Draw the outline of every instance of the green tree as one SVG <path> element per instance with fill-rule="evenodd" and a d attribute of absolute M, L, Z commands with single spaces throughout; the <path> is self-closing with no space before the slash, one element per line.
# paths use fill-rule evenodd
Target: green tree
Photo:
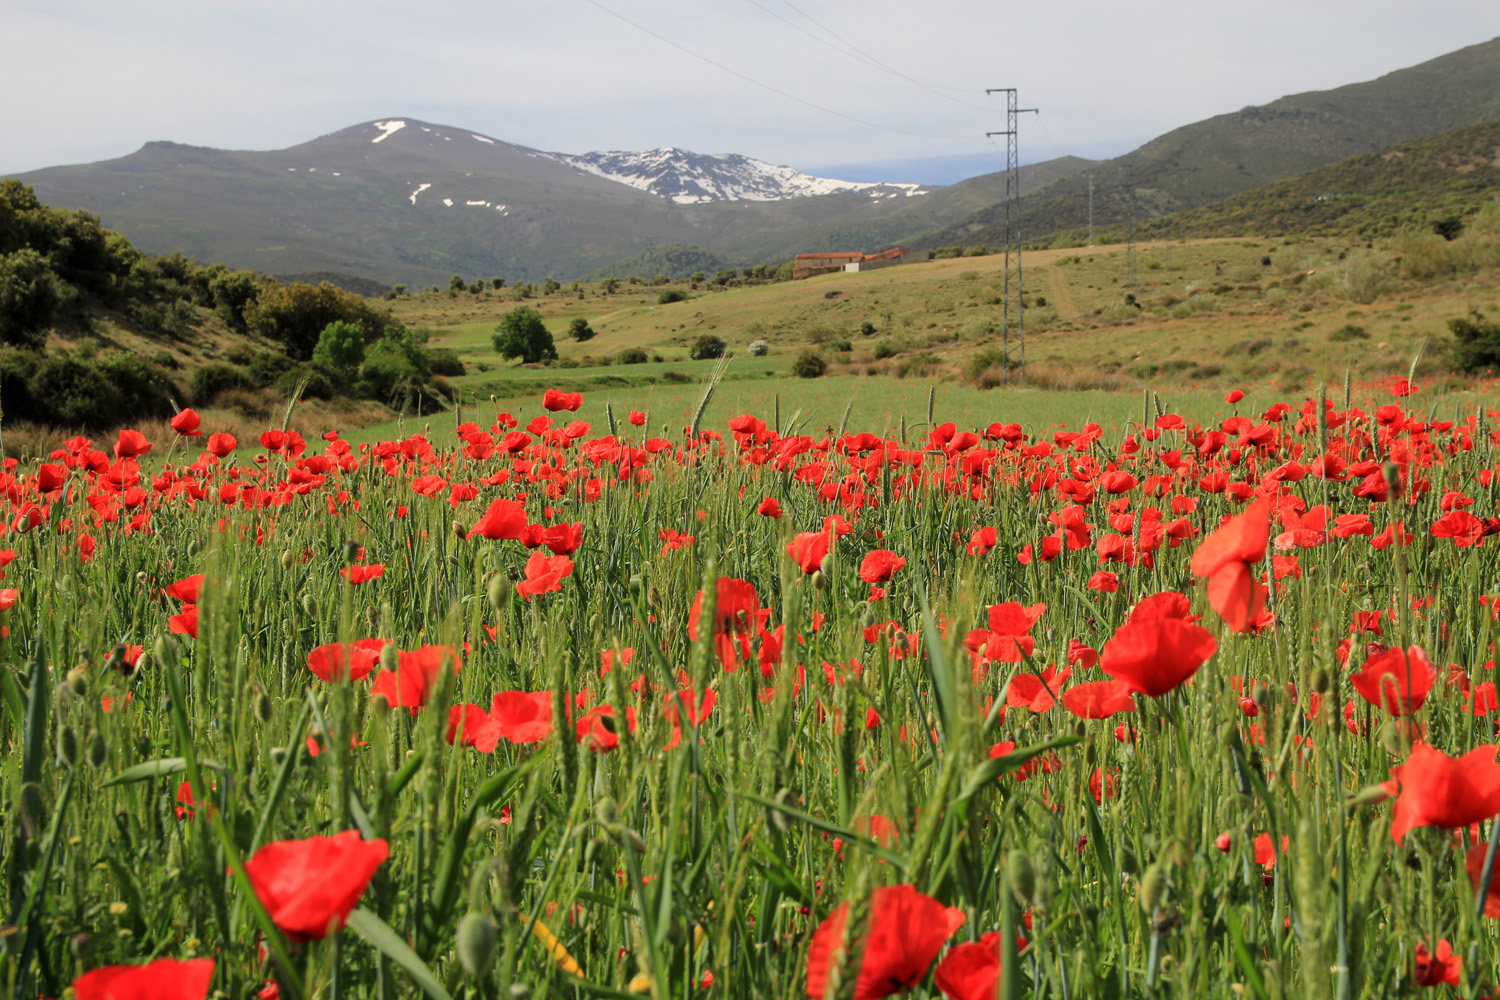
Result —
<path fill-rule="evenodd" d="M 570 322 L 569 334 L 575 341 L 583 342 L 593 338 L 595 334 L 590 325 L 588 320 L 582 317 L 576 317 Z"/>
<path fill-rule="evenodd" d="M 344 375 L 346 379 L 353 379 L 365 358 L 365 344 L 363 332 L 357 325 L 337 320 L 324 328 L 313 351 L 312 360 L 316 363 Z"/>
<path fill-rule="evenodd" d="M 500 277 L 492 277 L 491 282 L 492 289 L 498 290 L 504 287 L 506 282 L 504 278 Z"/>
<path fill-rule="evenodd" d="M 723 269 L 717 272 L 715 276 L 715 283 L 722 286 L 727 284 L 736 277 L 735 269 Z"/>
<path fill-rule="evenodd" d="M 689 280 L 691 284 L 701 284 L 705 282 L 706 277 L 703 271 L 695 271 L 690 275 Z"/>
<path fill-rule="evenodd" d="M 549 296 L 561 288 L 561 284 L 550 276 L 544 280 L 543 289 L 543 294 Z"/>
<path fill-rule="evenodd" d="M 618 289 L 621 282 L 619 278 L 615 277 L 610 277 L 601 280 L 599 283 L 604 295 L 613 295 Z"/>
<path fill-rule="evenodd" d="M 459 275 L 453 275 L 450 279 L 448 288 L 452 292 L 463 291 L 466 287 L 467 283 L 463 277 Z"/>
<path fill-rule="evenodd" d="M 1450 319 L 1447 324 L 1455 339 L 1454 358 L 1456 366 L 1462 371 L 1473 372 L 1500 368 L 1500 323 L 1489 320 L 1476 309 L 1469 316 Z"/>
<path fill-rule="evenodd" d="M 44 257 L 34 249 L 24 248 L 0 258 L 0 343 L 40 346 L 44 339 L 43 332 L 52 322 L 71 290 L 54 272 Z"/>
<path fill-rule="evenodd" d="M 492 337 L 493 347 L 500 356 L 508 360 L 518 358 L 524 363 L 530 364 L 558 357 L 552 334 L 548 330 L 540 312 L 530 307 L 522 306 L 508 312 L 497 326 Z"/>
<path fill-rule="evenodd" d="M 727 347 L 726 343 L 723 339 L 711 334 L 703 334 L 694 340 L 689 349 L 690 359 L 697 360 L 715 359 L 722 357 Z"/>
<path fill-rule="evenodd" d="M 791 374 L 801 378 L 820 378 L 827 370 L 827 361 L 814 351 L 809 349 L 802 352 L 791 366 Z"/>

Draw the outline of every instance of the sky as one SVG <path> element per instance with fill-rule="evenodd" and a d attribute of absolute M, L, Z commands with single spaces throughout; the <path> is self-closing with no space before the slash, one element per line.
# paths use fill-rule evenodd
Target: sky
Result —
<path fill-rule="evenodd" d="M 1016 87 L 1021 106 L 1040 109 L 1020 119 L 1020 160 L 1029 163 L 1067 154 L 1098 158 L 1121 154 L 1174 127 L 1290 94 L 1367 80 L 1500 35 L 1500 4 L 1492 0 L 1256 0 L 1252 2 L 905 0 L 539 0 L 352 2 L 347 0 L 5 0 L 7 51 L 0 72 L 0 177 L 46 166 L 113 159 L 155 139 L 232 149 L 277 149 L 365 121 L 402 116 L 459 127 L 525 146 L 567 153 L 674 146 L 706 153 L 737 153 L 839 179 L 944 183 L 1005 167 L 1004 139 L 984 135 L 1005 128 L 1003 95 L 985 96 L 986 88 Z"/>

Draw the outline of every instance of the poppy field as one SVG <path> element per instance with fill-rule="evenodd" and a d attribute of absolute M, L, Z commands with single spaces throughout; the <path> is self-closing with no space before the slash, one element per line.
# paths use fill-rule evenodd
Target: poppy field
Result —
<path fill-rule="evenodd" d="M 770 412 L 714 416 L 711 387 L 685 427 L 625 408 L 584 423 L 579 394 L 547 389 L 525 411 L 463 413 L 452 428 L 361 444 L 278 429 L 240 440 L 184 409 L 165 433 L 82 439 L 0 469 L 0 798 L 4 804 L 0 995 L 98 1000 L 237 998 L 813 997 L 1303 997 L 1496 996 L 1500 986 L 1500 775 L 1494 645 L 1500 628 L 1500 409 L 1492 389 L 1458 397 L 1398 379 L 1283 399 L 1232 391 L 1212 420 L 1187 420 L 1147 394 L 1137 420 L 1110 432 L 1086 421 L 1045 431 L 1017 412 L 971 427 L 931 419 L 884 432 L 799 433 Z"/>

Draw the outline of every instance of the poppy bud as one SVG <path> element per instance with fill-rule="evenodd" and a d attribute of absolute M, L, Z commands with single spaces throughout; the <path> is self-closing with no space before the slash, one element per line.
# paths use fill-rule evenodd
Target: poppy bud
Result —
<path fill-rule="evenodd" d="M 1139 871 L 1139 862 L 1134 852 L 1127 847 L 1122 846 L 1119 850 L 1117 867 L 1122 872 L 1129 874 L 1137 874 Z"/>
<path fill-rule="evenodd" d="M 643 584 L 642 577 L 638 574 L 631 576 L 628 581 L 628 586 L 631 593 L 635 595 L 639 595 Z"/>
<path fill-rule="evenodd" d="M 394 672 L 398 671 L 400 660 L 400 651 L 394 642 L 387 642 L 382 646 L 379 661 L 382 669 Z"/>
<path fill-rule="evenodd" d="M 33 782 L 22 784 L 20 800 L 20 818 L 28 838 L 36 838 L 40 833 L 45 820 L 45 807 L 40 784 Z"/>
<path fill-rule="evenodd" d="M 344 542 L 344 560 L 345 565 L 350 565 L 355 563 L 358 556 L 360 547 L 358 543 L 351 540 Z"/>
<path fill-rule="evenodd" d="M 137 677 L 144 673 L 151 666 L 151 654 L 143 651 L 136 663 L 134 670 L 130 672 Z"/>
<path fill-rule="evenodd" d="M 1144 912 L 1150 914 L 1157 910 L 1165 896 L 1168 885 L 1168 873 L 1163 863 L 1157 862 L 1148 869 L 1141 880 L 1138 893 L 1138 898 Z"/>
<path fill-rule="evenodd" d="M 1085 762 L 1086 766 L 1092 767 L 1096 766 L 1097 760 L 1097 752 L 1095 744 L 1092 741 L 1086 744 L 1084 754 Z"/>
<path fill-rule="evenodd" d="M 87 747 L 87 762 L 93 769 L 99 769 L 106 763 L 108 750 L 107 745 L 101 733 L 95 731 L 89 739 Z"/>
<path fill-rule="evenodd" d="M 527 984 L 515 983 L 510 988 L 510 995 L 513 1000 L 529 1000 L 532 994 L 532 990 Z"/>
<path fill-rule="evenodd" d="M 604 796 L 596 802 L 594 811 L 596 819 L 602 824 L 611 824 L 617 822 L 617 809 L 615 801 L 610 796 Z"/>
<path fill-rule="evenodd" d="M 147 573 L 143 570 L 137 572 L 136 577 L 137 584 L 146 584 L 149 578 Z"/>
<path fill-rule="evenodd" d="M 1316 667 L 1312 672 L 1310 678 L 1310 685 L 1313 691 L 1320 695 L 1327 694 L 1330 689 L 1330 677 L 1328 671 L 1322 667 Z"/>
<path fill-rule="evenodd" d="M 177 654 L 176 642 L 168 635 L 163 634 L 158 637 L 154 645 L 154 650 L 156 658 L 165 662 L 175 662 Z"/>
<path fill-rule="evenodd" d="M 86 664 L 80 664 L 69 671 L 67 675 L 67 684 L 72 691 L 81 697 L 87 695 L 89 687 Z"/>
<path fill-rule="evenodd" d="M 510 603 L 514 588 L 510 580 L 504 574 L 496 574 L 491 580 L 487 590 L 487 597 L 492 607 L 498 612 Z"/>
<path fill-rule="evenodd" d="M 285 747 L 275 746 L 268 751 L 268 756 L 273 765 L 280 766 L 286 756 L 287 751 Z"/>
<path fill-rule="evenodd" d="M 200 547 L 197 539 L 190 539 L 187 545 L 186 550 L 189 557 L 194 557 L 198 555 L 200 550 Z"/>
<path fill-rule="evenodd" d="M 1363 806 L 1377 804 L 1391 797 L 1391 792 L 1382 784 L 1375 784 L 1366 786 L 1358 791 L 1345 802 L 1346 807 L 1351 809 Z"/>
<path fill-rule="evenodd" d="M 255 718 L 262 724 L 269 723 L 273 715 L 273 705 L 270 695 L 263 688 L 255 691 L 252 705 Z"/>
<path fill-rule="evenodd" d="M 1393 721 L 1387 721 L 1380 728 L 1379 737 L 1380 743 L 1389 754 L 1394 757 L 1401 756 L 1405 750 L 1404 742 L 1400 727 Z"/>
<path fill-rule="evenodd" d="M 302 599 L 302 607 L 306 616 L 310 618 L 316 618 L 318 614 L 318 604 L 316 598 L 311 592 L 304 592 Z"/>
<path fill-rule="evenodd" d="M 1274 689 L 1267 685 L 1257 684 L 1254 689 L 1252 697 L 1256 705 L 1261 709 L 1269 709 L 1274 702 L 1275 696 Z"/>
<path fill-rule="evenodd" d="M 1400 469 L 1394 462 L 1386 462 L 1382 468 L 1382 473 L 1388 492 L 1388 497 L 1394 501 L 1400 495 Z"/>
<path fill-rule="evenodd" d="M 470 912 L 461 919 L 456 936 L 456 949 L 460 964 L 468 975 L 476 979 L 487 976 L 494 966 L 498 941 L 498 928 L 494 920 L 488 913 Z"/>
<path fill-rule="evenodd" d="M 833 562 L 833 555 L 830 553 L 823 557 L 818 568 L 825 575 L 831 573 Z"/>
<path fill-rule="evenodd" d="M 59 729 L 57 744 L 57 752 L 60 763 L 71 768 L 76 765 L 79 759 L 80 751 L 78 739 L 75 731 L 69 726 L 64 726 Z"/>
<path fill-rule="evenodd" d="M 451 529 L 456 538 L 461 540 L 465 538 L 468 532 L 467 526 L 456 520 L 451 523 Z"/>
<path fill-rule="evenodd" d="M 768 810 L 769 818 L 773 827 L 782 832 L 786 832 L 790 826 L 790 821 L 780 808 L 772 808 Z M 786 788 L 781 788 L 774 797 L 774 802 L 779 806 L 788 803 L 792 800 L 792 792 Z"/>
<path fill-rule="evenodd" d="M 292 569 L 295 564 L 295 557 L 291 550 L 288 549 L 283 551 L 280 557 L 280 562 L 283 569 L 288 571 Z"/>
<path fill-rule="evenodd" d="M 1007 875 L 1011 888 L 1017 899 L 1023 906 L 1028 905 L 1034 900 L 1037 884 L 1037 873 L 1031 857 L 1027 851 L 1012 851 L 1007 860 Z"/>
<path fill-rule="evenodd" d="M 1232 845 L 1230 833 L 1224 832 L 1217 836 L 1215 843 L 1216 848 L 1221 852 L 1227 853 L 1230 849 Z"/>

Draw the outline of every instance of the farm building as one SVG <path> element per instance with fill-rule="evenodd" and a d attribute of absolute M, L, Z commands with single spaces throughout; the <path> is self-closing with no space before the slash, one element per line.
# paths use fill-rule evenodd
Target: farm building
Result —
<path fill-rule="evenodd" d="M 857 252 L 832 252 L 801 254 L 795 257 L 793 277 L 798 280 L 825 273 L 865 271 L 905 263 L 925 262 L 930 259 L 930 250 L 906 251 L 898 247 L 876 254 L 864 254 Z"/>

